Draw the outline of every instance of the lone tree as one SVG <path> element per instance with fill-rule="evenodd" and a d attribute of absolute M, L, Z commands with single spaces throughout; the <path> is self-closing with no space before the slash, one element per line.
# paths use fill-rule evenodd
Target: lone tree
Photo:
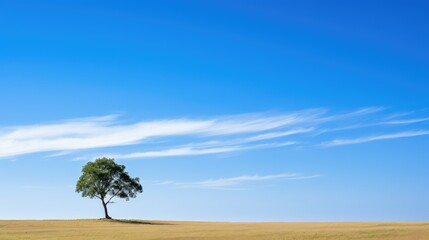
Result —
<path fill-rule="evenodd" d="M 137 193 L 141 193 L 143 189 L 139 182 L 139 178 L 131 178 L 125 170 L 125 165 L 116 164 L 113 159 L 103 157 L 97 159 L 93 162 L 89 162 L 82 168 L 82 174 L 79 179 L 76 186 L 76 192 L 81 193 L 83 197 L 97 198 L 101 200 L 104 210 L 106 219 L 111 219 L 108 213 L 107 206 L 111 201 L 115 197 L 126 199 L 127 201 L 131 198 L 136 198 Z"/>

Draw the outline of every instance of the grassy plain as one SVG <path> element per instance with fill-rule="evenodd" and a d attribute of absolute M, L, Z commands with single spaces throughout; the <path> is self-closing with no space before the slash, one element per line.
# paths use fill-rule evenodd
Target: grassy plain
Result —
<path fill-rule="evenodd" d="M 199 239 L 220 239 L 224 240 L 235 239 L 250 240 L 254 239 L 293 240 L 351 240 L 363 239 L 380 240 L 429 240 L 429 222 L 403 223 L 237 223 L 215 222 L 189 222 L 167 221 L 134 221 L 80 220 L 46 220 L 40 221 L 26 220 L 8 221 L 0 221 L 0 240 L 51 240 L 55 239 L 64 240 L 102 240 L 164 239 L 186 240 Z"/>

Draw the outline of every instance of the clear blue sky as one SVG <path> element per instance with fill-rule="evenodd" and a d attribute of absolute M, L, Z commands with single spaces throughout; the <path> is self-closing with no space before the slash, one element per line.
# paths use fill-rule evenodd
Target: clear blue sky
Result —
<path fill-rule="evenodd" d="M 0 184 L 2 191 L 0 202 L 0 219 L 95 218 L 104 216 L 98 200 L 85 199 L 73 191 L 83 164 L 100 156 L 113 157 L 126 166 L 131 176 L 140 176 L 145 192 L 128 202 L 120 200 L 109 207 L 113 218 L 249 221 L 390 221 L 429 220 L 429 149 L 429 14 L 429 4 L 424 1 L 113 1 L 12 1 L 0 1 Z"/>

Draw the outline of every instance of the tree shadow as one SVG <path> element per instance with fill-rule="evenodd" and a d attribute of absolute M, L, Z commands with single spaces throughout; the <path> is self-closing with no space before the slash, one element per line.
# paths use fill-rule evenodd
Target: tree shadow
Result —
<path fill-rule="evenodd" d="M 154 222 L 142 220 L 137 220 L 119 219 L 105 219 L 104 218 L 100 219 L 100 220 L 108 222 L 113 222 L 118 223 L 129 224 L 146 225 L 176 225 L 176 224 L 164 222 Z"/>

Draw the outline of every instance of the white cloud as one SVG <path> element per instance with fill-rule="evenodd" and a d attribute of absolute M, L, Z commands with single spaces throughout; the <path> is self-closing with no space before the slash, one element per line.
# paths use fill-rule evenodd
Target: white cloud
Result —
<path fill-rule="evenodd" d="M 111 154 L 126 158 L 140 158 L 212 154 L 240 151 L 261 148 L 277 147 L 300 143 L 300 144 L 317 145 L 317 137 L 322 134 L 330 135 L 335 134 L 335 138 L 348 130 L 377 125 L 387 125 L 379 123 L 384 122 L 391 125 L 410 124 L 429 120 L 429 118 L 398 120 L 391 116 L 387 118 L 381 114 L 383 108 L 373 107 L 340 114 L 327 114 L 327 111 L 319 109 L 300 111 L 284 114 L 247 114 L 201 119 L 189 119 L 185 118 L 124 123 L 119 122 L 117 115 L 66 120 L 61 122 L 9 127 L 0 128 L 0 158 L 14 157 L 24 154 L 47 152 L 52 152 L 50 157 L 57 157 L 67 154 L 71 154 L 77 150 L 94 149 L 141 144 L 149 141 L 169 139 L 171 143 L 163 144 L 163 149 L 154 150 L 145 147 L 146 151 L 137 151 L 133 153 L 121 153 Z M 348 136 L 343 139 L 334 140 L 323 144 L 327 146 L 333 146 L 385 139 L 398 137 L 394 134 L 387 134 L 387 137 L 352 138 Z M 177 143 L 177 136 L 186 137 L 186 142 Z M 279 143 L 271 142 L 274 138 L 283 138 Z"/>
<path fill-rule="evenodd" d="M 338 139 L 327 142 L 321 144 L 322 146 L 329 147 L 343 145 L 355 144 L 368 142 L 380 140 L 391 139 L 399 138 L 412 137 L 425 135 L 429 135 L 429 131 L 425 130 L 418 130 L 420 131 L 415 131 L 401 132 L 397 133 L 380 135 L 367 137 L 358 138 L 350 139 Z"/>
<path fill-rule="evenodd" d="M 391 125 L 400 124 L 408 124 L 424 122 L 429 121 L 429 118 L 417 118 L 413 119 L 409 119 L 395 120 L 383 122 L 383 124 L 393 124 Z"/>
<path fill-rule="evenodd" d="M 319 120 L 324 122 L 337 121 L 353 118 L 352 119 L 358 118 L 362 116 L 378 113 L 386 109 L 382 107 L 369 107 L 367 108 L 362 108 L 355 111 L 350 112 L 346 113 L 333 115 L 321 118 Z"/>
<path fill-rule="evenodd" d="M 306 112 L 271 116 L 253 115 L 245 115 L 214 119 L 202 120 L 179 119 L 141 122 L 130 124 L 119 124 L 115 123 L 115 116 L 108 116 L 97 118 L 89 118 L 65 121 L 60 123 L 16 127 L 3 129 L 0 139 L 0 157 L 12 156 L 31 153 L 53 151 L 65 151 L 137 144 L 149 138 L 184 135 L 215 136 L 259 132 L 278 128 L 305 122 L 317 116 L 312 112 Z"/>
<path fill-rule="evenodd" d="M 116 159 L 126 159 L 141 158 L 145 158 L 152 157 L 150 158 L 158 157 L 181 156 L 197 155 L 201 155 L 230 152 L 243 150 L 241 147 L 226 147 L 208 148 L 198 149 L 187 147 L 180 148 L 175 148 L 158 151 L 137 152 L 133 153 L 118 155 L 111 156 Z"/>
<path fill-rule="evenodd" d="M 266 116 L 262 114 L 246 114 L 235 116 L 220 118 L 213 122 L 213 124 L 210 128 L 205 131 L 207 134 L 214 135 L 248 133 L 265 131 L 287 126 L 292 126 L 300 124 L 308 123 L 308 124 L 314 121 L 320 117 L 324 111 L 320 110 L 308 110 L 306 111 L 299 111 L 294 113 Z"/>
<path fill-rule="evenodd" d="M 181 182 L 165 181 L 159 184 L 168 185 L 173 185 L 177 186 L 181 188 L 192 188 L 207 189 L 230 190 L 237 190 L 241 186 L 253 182 L 267 181 L 280 180 L 300 180 L 316 178 L 321 177 L 321 175 L 308 175 L 308 176 L 295 173 L 282 173 L 284 174 L 268 175 L 245 175 L 236 177 L 228 178 L 223 178 L 212 180 L 208 180 L 193 182 Z"/>
<path fill-rule="evenodd" d="M 244 141 L 250 142 L 257 141 L 265 140 L 269 139 L 276 138 L 293 135 L 302 133 L 306 133 L 310 132 L 314 130 L 314 128 L 301 128 L 299 129 L 294 129 L 286 131 L 280 131 L 267 133 L 249 137 L 243 140 Z"/>
<path fill-rule="evenodd" d="M 101 121 L 98 119 L 87 119 L 83 120 L 71 121 L 57 124 L 18 127 L 0 136 L 0 157 L 4 157 L 29 153 L 52 151 L 63 151 L 126 145 L 135 144 L 149 137 L 198 133 L 210 126 L 210 121 L 198 121 L 176 120 L 152 122 L 144 122 L 128 125 L 115 125 L 109 121 Z"/>
<path fill-rule="evenodd" d="M 184 146 L 173 148 L 169 148 L 157 151 L 152 151 L 138 152 L 123 154 L 99 154 L 99 156 L 86 157 L 77 159 L 75 160 L 85 160 L 106 156 L 111 158 L 124 160 L 125 159 L 157 158 L 162 157 L 182 156 L 203 155 L 225 153 L 256 149 L 269 148 L 281 147 L 288 146 L 296 144 L 296 142 L 288 141 L 290 142 L 280 142 L 260 144 L 250 145 L 243 145 L 225 146 L 219 142 L 217 146 L 207 147 L 196 147 Z"/>

